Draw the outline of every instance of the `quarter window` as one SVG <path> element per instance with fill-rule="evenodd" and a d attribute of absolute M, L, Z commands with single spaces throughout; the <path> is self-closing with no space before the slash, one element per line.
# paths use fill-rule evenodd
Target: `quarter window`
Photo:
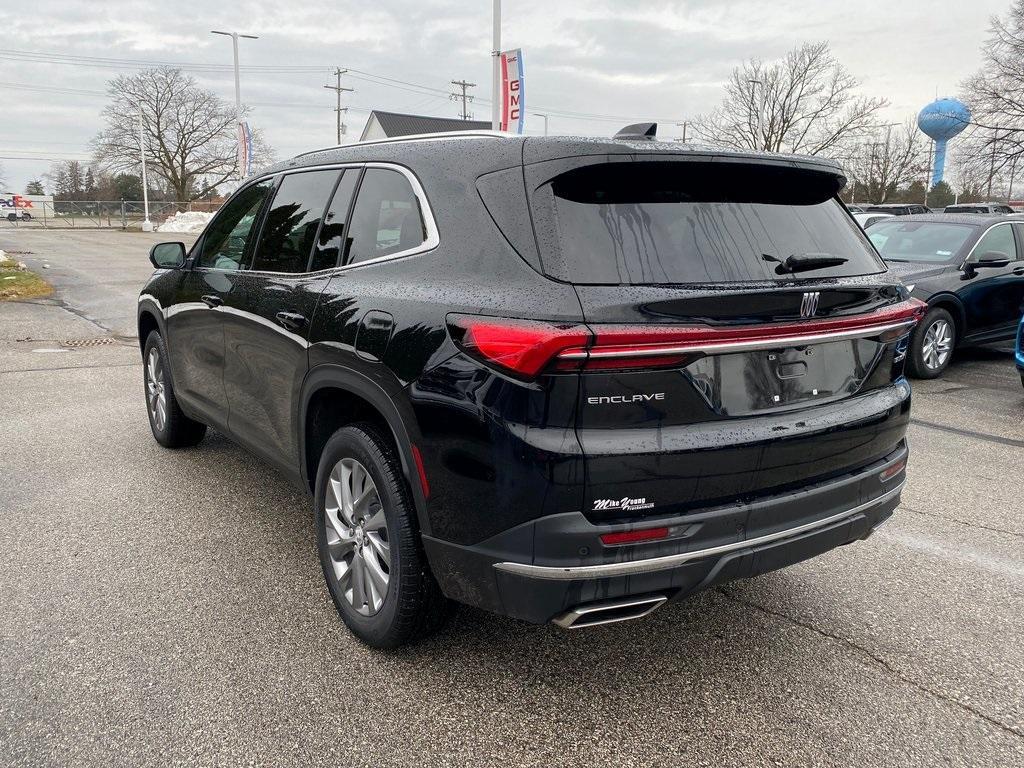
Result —
<path fill-rule="evenodd" d="M 254 269 L 263 271 L 289 273 L 301 273 L 306 271 L 324 211 L 338 176 L 337 170 L 296 173 L 285 175 L 275 195 L 266 219 L 255 259 Z"/>
<path fill-rule="evenodd" d="M 426 240 L 425 228 L 417 199 L 409 182 L 404 175 L 396 171 L 378 168 L 370 168 L 365 171 L 359 190 L 350 226 L 349 251 L 346 263 L 356 263 L 378 258 L 417 247 Z"/>
<path fill-rule="evenodd" d="M 273 188 L 273 181 L 267 180 L 252 185 L 242 190 L 224 206 L 205 234 L 201 252 L 196 262 L 196 266 L 231 271 L 235 271 L 248 268 L 247 257 L 249 244 L 255 222 L 264 202 Z"/>

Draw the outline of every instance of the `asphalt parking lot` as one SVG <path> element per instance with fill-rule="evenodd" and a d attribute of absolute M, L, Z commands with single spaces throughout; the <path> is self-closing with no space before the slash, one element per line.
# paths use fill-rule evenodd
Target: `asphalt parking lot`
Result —
<path fill-rule="evenodd" d="M 309 502 L 264 464 L 213 432 L 196 449 L 168 452 L 153 442 L 146 419 L 134 325 L 135 297 L 149 273 L 148 245 L 168 236 L 95 231 L 22 231 L 0 231 L 0 247 L 37 269 L 57 287 L 53 299 L 0 304 L 0 763 L 6 765 L 165 765 L 171 763 L 293 765 L 787 765 L 1024 766 L 1024 392 L 1007 351 L 985 350 L 961 355 L 943 380 L 915 383 L 909 481 L 895 518 L 873 538 L 783 571 L 717 589 L 639 621 L 576 632 L 530 626 L 464 608 L 439 636 L 403 652 L 372 652 L 346 633 L 326 592 L 316 555 Z"/>

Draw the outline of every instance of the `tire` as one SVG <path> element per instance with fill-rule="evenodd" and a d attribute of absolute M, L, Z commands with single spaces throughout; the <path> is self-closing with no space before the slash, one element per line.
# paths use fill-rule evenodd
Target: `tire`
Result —
<path fill-rule="evenodd" d="M 451 604 L 445 599 L 429 569 L 419 537 L 414 506 L 398 460 L 390 443 L 370 424 L 361 423 L 340 428 L 326 443 L 319 463 L 315 489 L 315 521 L 319 556 L 330 595 L 344 623 L 363 643 L 376 648 L 394 648 L 420 640 L 436 631 L 450 615 Z M 361 505 L 352 504 L 353 496 L 366 498 Z"/>
<path fill-rule="evenodd" d="M 200 442 L 206 433 L 207 426 L 191 419 L 183 413 L 176 399 L 167 361 L 168 357 L 165 344 L 158 331 L 153 330 L 146 338 L 143 354 L 143 372 L 147 411 L 152 432 L 157 442 L 168 448 L 190 447 Z"/>
<path fill-rule="evenodd" d="M 1023 388 L 1024 386 L 1024 371 L 1021 371 L 1020 374 L 1021 382 Z"/>
<path fill-rule="evenodd" d="M 952 315 L 943 308 L 936 307 L 929 310 L 922 321 L 916 327 L 912 336 L 908 360 L 910 373 L 915 377 L 921 379 L 933 379 L 939 377 L 948 366 L 952 358 L 957 336 L 957 327 Z"/>
<path fill-rule="evenodd" d="M 23 214 L 23 219 L 26 221 L 30 221 L 32 218 L 31 214 L 30 214 L 26 212 L 26 213 Z"/>

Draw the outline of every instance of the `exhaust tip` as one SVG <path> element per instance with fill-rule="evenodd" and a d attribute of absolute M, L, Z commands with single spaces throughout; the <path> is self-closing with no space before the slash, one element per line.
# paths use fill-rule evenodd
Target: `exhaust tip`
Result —
<path fill-rule="evenodd" d="M 565 629 L 576 629 L 642 618 L 650 614 L 669 599 L 663 595 L 651 595 L 653 596 L 636 597 L 605 601 L 581 605 L 555 617 L 551 622 Z"/>

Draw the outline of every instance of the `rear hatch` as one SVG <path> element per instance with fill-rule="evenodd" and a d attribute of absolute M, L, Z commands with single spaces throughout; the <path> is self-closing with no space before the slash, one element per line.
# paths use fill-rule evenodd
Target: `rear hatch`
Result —
<path fill-rule="evenodd" d="M 906 407 L 892 385 L 902 374 L 902 357 L 916 310 L 835 196 L 844 179 L 830 166 L 771 163 L 755 158 L 725 162 L 713 157 L 629 154 L 526 163 L 525 176 L 541 269 L 549 278 L 574 284 L 592 340 L 559 358 L 576 361 L 582 371 L 576 424 L 588 474 L 584 511 L 595 523 L 672 515 L 786 491 L 860 468 L 896 450 L 905 431 Z"/>

